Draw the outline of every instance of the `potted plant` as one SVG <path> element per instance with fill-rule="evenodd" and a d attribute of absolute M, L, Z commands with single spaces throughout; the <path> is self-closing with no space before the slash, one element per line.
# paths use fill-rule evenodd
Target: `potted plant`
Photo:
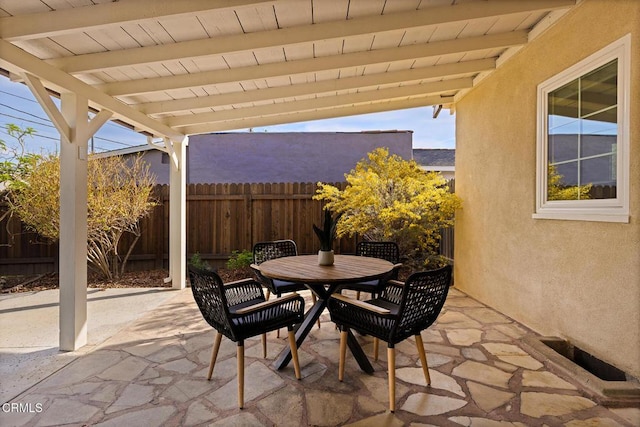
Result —
<path fill-rule="evenodd" d="M 319 265 L 333 265 L 334 259 L 333 243 L 336 237 L 337 222 L 342 214 L 338 214 L 334 219 L 331 210 L 325 209 L 324 219 L 322 228 L 320 228 L 313 223 L 313 228 L 320 242 L 320 249 L 318 253 L 318 261 Z"/>

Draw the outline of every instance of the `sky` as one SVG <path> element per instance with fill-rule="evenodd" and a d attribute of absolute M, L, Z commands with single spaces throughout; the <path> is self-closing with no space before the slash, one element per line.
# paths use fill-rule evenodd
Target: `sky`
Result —
<path fill-rule="evenodd" d="M 355 116 L 264 127 L 253 128 L 252 132 L 353 132 L 379 130 L 413 130 L 413 148 L 455 148 L 455 116 L 449 114 L 448 110 L 442 110 L 437 118 L 433 120 L 433 107 L 428 107 L 417 108 Z M 6 134 L 6 123 L 15 124 L 22 128 L 31 127 L 37 130 L 36 136 L 27 140 L 27 151 L 35 153 L 57 153 L 59 149 L 59 134 L 25 84 L 15 83 L 0 75 L 0 139 L 11 145 L 14 141 Z M 96 134 L 93 139 L 94 152 L 99 152 L 146 144 L 146 137 L 112 122 L 107 122 Z M 249 128 L 230 131 L 233 132 L 248 132 Z"/>

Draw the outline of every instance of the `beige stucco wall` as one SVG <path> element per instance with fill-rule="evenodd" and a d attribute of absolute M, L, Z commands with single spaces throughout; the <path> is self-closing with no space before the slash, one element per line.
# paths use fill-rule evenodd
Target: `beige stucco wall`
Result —
<path fill-rule="evenodd" d="M 564 337 L 585 350 L 639 378 L 640 368 L 640 0 L 585 0 L 559 20 L 555 25 L 520 51 L 488 78 L 483 81 L 457 104 L 456 191 L 465 204 L 457 216 L 455 252 L 455 285 L 472 296 L 521 322 L 540 334 Z M 536 91 L 537 85 L 628 33 L 632 34 L 632 79 L 630 138 L 630 224 L 532 219 L 535 206 L 536 169 Z"/>

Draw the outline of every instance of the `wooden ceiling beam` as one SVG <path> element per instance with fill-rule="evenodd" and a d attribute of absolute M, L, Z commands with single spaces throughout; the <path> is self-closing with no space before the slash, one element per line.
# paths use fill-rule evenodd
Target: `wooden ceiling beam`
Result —
<path fill-rule="evenodd" d="M 148 20 L 195 14 L 201 12 L 228 9 L 259 4 L 273 4 L 276 0 L 203 0 L 173 1 L 137 0 L 133 1 L 104 3 L 87 6 L 36 13 L 4 17 L 0 18 L 0 38 L 9 41 L 17 41 L 35 39 L 98 29 L 104 27 Z"/>
<path fill-rule="evenodd" d="M 460 39 L 439 41 L 425 44 L 420 44 L 337 55 L 325 57 L 313 58 L 254 66 L 209 71 L 198 73 L 115 82 L 95 86 L 100 90 L 113 96 L 120 96 L 205 86 L 225 83 L 255 80 L 355 67 L 437 56 L 464 52 L 508 47 L 527 44 L 527 31 L 515 31 Z"/>
<path fill-rule="evenodd" d="M 218 55 L 278 47 L 282 47 L 322 40 L 343 39 L 349 37 L 442 24 L 509 14 L 554 9 L 573 5 L 575 0 L 537 0 L 535 1 L 498 1 L 462 4 L 455 7 L 447 6 L 429 8 L 394 14 L 370 16 L 344 21 L 328 22 L 296 27 L 180 42 L 172 44 L 134 48 L 130 49 L 71 56 L 49 60 L 52 65 L 70 73 L 79 73 L 92 72 L 111 68 L 189 59 L 205 56 Z M 171 4 L 184 2 L 165 2 Z M 3 24 L 0 17 L 0 29 Z"/>
<path fill-rule="evenodd" d="M 173 117 L 163 121 L 168 126 L 178 128 L 211 122 L 234 120 L 245 118 L 300 112 L 319 109 L 340 107 L 349 105 L 385 101 L 401 98 L 429 95 L 464 89 L 472 87 L 472 77 L 463 78 L 416 85 L 412 85 L 336 95 L 262 105 L 258 106 L 224 110 L 213 112 Z"/>
<path fill-rule="evenodd" d="M 299 122 L 374 113 L 451 103 L 455 99 L 451 96 L 437 95 L 410 98 L 374 103 L 353 105 L 319 110 L 250 118 L 246 118 L 226 121 L 212 122 L 205 124 L 190 126 L 181 129 L 189 135 L 226 131 L 249 128 Z"/>
<path fill-rule="evenodd" d="M 100 110 L 105 109 L 113 112 L 115 116 L 132 125 L 153 135 L 164 136 L 181 141 L 185 135 L 144 114 L 101 92 L 93 87 L 62 71 L 44 62 L 32 55 L 4 40 L 0 40 L 0 67 L 12 73 L 18 74 L 27 73 L 32 75 L 41 80 L 43 84 L 59 93 L 65 92 L 72 92 L 87 98 L 92 106 Z"/>
<path fill-rule="evenodd" d="M 309 83 L 276 87 L 193 98 L 178 99 L 169 101 L 145 103 L 131 106 L 146 114 L 152 114 L 168 113 L 206 108 L 211 108 L 265 101 L 338 91 L 357 89 L 388 84 L 397 84 L 444 77 L 453 77 L 463 74 L 474 73 L 495 69 L 496 58 L 487 59 L 477 60 L 390 72 L 338 79 L 334 79 Z"/>

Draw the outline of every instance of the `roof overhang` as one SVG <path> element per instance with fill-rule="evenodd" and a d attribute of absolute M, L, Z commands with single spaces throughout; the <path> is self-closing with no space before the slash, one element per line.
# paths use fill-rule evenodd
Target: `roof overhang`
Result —
<path fill-rule="evenodd" d="M 109 110 L 114 118 L 152 136 L 178 140 L 187 135 L 434 105 L 450 106 L 496 67 L 576 4 L 576 0 L 466 0 L 395 0 L 379 1 L 357 0 L 192 0 L 170 1 L 146 0 L 93 0 L 93 5 L 75 7 L 73 2 L 59 2 L 55 11 L 39 0 L 6 0 L 0 7 L 0 70 L 15 80 L 24 80 L 29 75 L 40 80 L 46 89 L 59 93 L 72 92 L 85 96 L 94 110 Z"/>

